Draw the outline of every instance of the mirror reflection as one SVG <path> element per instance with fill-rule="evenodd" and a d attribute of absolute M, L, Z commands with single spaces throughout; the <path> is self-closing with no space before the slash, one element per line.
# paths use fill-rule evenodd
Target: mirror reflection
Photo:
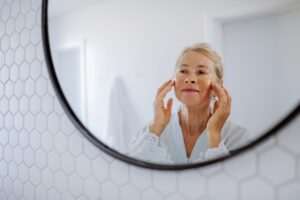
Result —
<path fill-rule="evenodd" d="M 124 154 L 140 159 L 163 164 L 183 164 L 203 161 L 229 155 L 231 151 L 260 136 L 288 113 L 296 104 L 300 98 L 297 88 L 300 82 L 297 74 L 300 65 L 298 46 L 300 42 L 300 10 L 299 1 L 287 1 L 281 0 L 274 2 L 267 0 L 242 1 L 238 0 L 212 1 L 137 1 L 133 0 L 119 1 L 115 0 L 65 1 L 49 0 L 49 32 L 50 46 L 55 70 L 62 88 L 70 105 L 84 125 L 103 143 Z"/>
<path fill-rule="evenodd" d="M 156 162 L 167 163 L 185 163 L 212 159 L 216 157 L 229 155 L 230 150 L 242 144 L 249 139 L 249 135 L 245 129 L 234 124 L 228 120 L 231 110 L 231 96 L 223 84 L 223 68 L 220 56 L 206 43 L 200 43 L 183 51 L 177 62 L 173 80 L 169 80 L 160 86 L 157 91 L 153 105 L 154 109 L 154 114 L 153 121 L 141 131 L 137 137 L 133 142 L 130 154 L 138 158 Z M 177 112 L 171 115 L 172 109 L 173 99 L 169 98 L 165 104 L 164 98 L 173 88 L 176 98 L 181 104 Z"/>

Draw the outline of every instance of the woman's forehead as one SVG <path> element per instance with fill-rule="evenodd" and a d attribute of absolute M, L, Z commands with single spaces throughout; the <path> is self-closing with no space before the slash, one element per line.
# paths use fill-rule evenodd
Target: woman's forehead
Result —
<path fill-rule="evenodd" d="M 215 64 L 214 63 L 211 59 L 202 53 L 193 51 L 188 51 L 181 56 L 179 60 L 178 66 L 185 66 L 190 67 L 188 66 L 195 67 L 202 67 L 211 68 L 213 69 Z"/>

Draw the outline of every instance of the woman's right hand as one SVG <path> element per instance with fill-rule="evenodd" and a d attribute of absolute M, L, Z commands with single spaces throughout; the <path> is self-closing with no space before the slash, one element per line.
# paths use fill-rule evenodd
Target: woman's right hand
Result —
<path fill-rule="evenodd" d="M 172 88 L 175 84 L 175 80 L 169 80 L 163 84 L 157 91 L 157 94 L 155 100 L 153 104 L 154 112 L 154 119 L 152 123 L 151 123 L 149 127 L 149 131 L 159 137 L 163 131 L 166 126 L 169 122 L 171 115 L 171 111 L 173 102 L 172 98 L 168 99 L 166 107 L 165 107 L 164 103 L 164 99 L 168 92 L 170 92 Z"/>

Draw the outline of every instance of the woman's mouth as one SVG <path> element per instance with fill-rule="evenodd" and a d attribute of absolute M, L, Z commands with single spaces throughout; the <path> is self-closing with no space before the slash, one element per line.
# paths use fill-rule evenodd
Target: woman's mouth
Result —
<path fill-rule="evenodd" d="M 194 88 L 185 88 L 181 90 L 182 92 L 189 93 L 199 93 L 200 91 Z"/>

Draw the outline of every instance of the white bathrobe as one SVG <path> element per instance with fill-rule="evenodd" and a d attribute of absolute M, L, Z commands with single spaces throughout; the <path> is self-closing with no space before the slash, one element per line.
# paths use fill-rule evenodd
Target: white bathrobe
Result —
<path fill-rule="evenodd" d="M 182 131 L 179 122 L 178 113 L 174 113 L 171 117 L 170 121 L 162 133 L 160 137 L 157 136 L 149 131 L 149 124 L 137 133 L 137 134 L 130 146 L 129 155 L 135 158 L 150 162 L 153 162 L 163 164 L 184 164 L 212 159 L 229 155 L 231 150 L 233 150 L 249 141 L 250 141 L 249 134 L 246 129 L 234 124 L 229 120 L 226 121 L 223 128 L 222 127 L 221 136 L 222 140 L 217 148 L 209 148 L 207 137 L 207 129 L 200 135 L 195 144 L 189 159 L 187 156 Z"/>

